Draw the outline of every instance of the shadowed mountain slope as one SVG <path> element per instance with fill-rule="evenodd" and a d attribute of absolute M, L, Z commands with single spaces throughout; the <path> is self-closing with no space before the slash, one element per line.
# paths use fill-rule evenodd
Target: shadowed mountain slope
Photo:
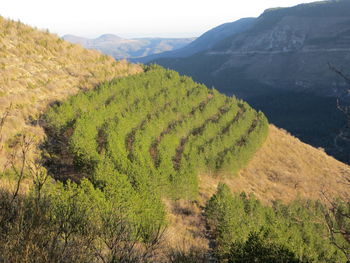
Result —
<path fill-rule="evenodd" d="M 154 60 L 162 58 L 178 58 L 190 56 L 196 53 L 212 48 L 216 44 L 222 40 L 228 37 L 233 36 L 246 30 L 250 28 L 253 24 L 256 19 L 254 18 L 245 18 L 232 22 L 223 24 L 210 30 L 206 32 L 189 44 L 183 47 L 176 50 L 170 51 L 148 56 L 135 59 L 131 60 L 135 62 L 147 63 Z"/>

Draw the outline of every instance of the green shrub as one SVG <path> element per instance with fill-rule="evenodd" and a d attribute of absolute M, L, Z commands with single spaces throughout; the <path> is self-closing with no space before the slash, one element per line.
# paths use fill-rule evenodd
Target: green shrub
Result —
<path fill-rule="evenodd" d="M 346 259 L 340 250 L 335 247 L 328 238 L 328 229 L 324 217 L 325 209 L 319 202 L 297 200 L 288 205 L 284 205 L 276 201 L 272 207 L 264 206 L 253 196 L 248 197 L 243 193 L 239 195 L 233 195 L 226 185 L 220 184 L 216 193 L 208 202 L 206 209 L 206 217 L 216 244 L 216 255 L 223 262 L 346 262 Z"/>

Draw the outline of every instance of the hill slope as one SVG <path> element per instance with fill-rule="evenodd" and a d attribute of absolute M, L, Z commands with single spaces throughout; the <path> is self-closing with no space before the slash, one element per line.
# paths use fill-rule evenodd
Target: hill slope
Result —
<path fill-rule="evenodd" d="M 181 77 L 175 72 L 152 68 L 142 74 L 104 84 L 97 90 L 73 97 L 61 105 L 53 107 L 48 114 L 49 128 L 48 136 L 53 141 L 65 141 L 70 146 L 49 149 L 56 158 L 51 160 L 48 164 L 58 179 L 64 180 L 68 178 L 78 180 L 83 176 L 88 176 L 97 185 L 105 185 L 107 181 L 125 175 L 137 191 L 142 190 L 145 194 L 141 197 L 146 205 L 153 200 L 148 194 L 159 189 L 169 214 L 170 225 L 166 233 L 166 240 L 174 251 L 183 245 L 185 239 L 186 249 L 197 249 L 205 254 L 210 254 L 208 239 L 205 235 L 205 222 L 202 211 L 205 204 L 215 191 L 220 182 L 224 182 L 235 192 L 243 191 L 254 194 L 261 200 L 269 204 L 277 199 L 287 203 L 299 197 L 326 202 L 325 196 L 332 198 L 338 196 L 346 199 L 350 198 L 348 187 L 344 182 L 350 178 L 350 167 L 328 156 L 322 151 L 305 144 L 285 132 L 271 125 L 265 143 L 256 151 L 264 137 L 264 131 L 253 125 L 255 115 L 264 128 L 263 120 L 243 102 L 226 98 L 213 90 L 208 90 L 186 77 Z M 127 97 L 128 104 L 123 100 L 119 99 Z"/>
<path fill-rule="evenodd" d="M 110 34 L 106 34 L 94 39 L 84 38 L 72 35 L 65 35 L 61 38 L 72 43 L 79 44 L 88 49 L 92 49 L 100 51 L 105 54 L 110 55 L 117 59 L 121 59 L 138 60 L 133 58 L 141 57 L 181 48 L 182 47 L 192 42 L 196 38 L 141 38 L 127 39 L 121 38 L 115 35 Z"/>
<path fill-rule="evenodd" d="M 196 53 L 212 48 L 216 44 L 226 38 L 242 32 L 248 29 L 254 24 L 255 18 L 245 18 L 229 23 L 225 23 L 206 32 L 192 42 L 185 46 L 176 50 L 161 53 L 130 60 L 136 62 L 147 63 L 157 59 L 164 58 L 185 57 L 190 56 Z"/>
<path fill-rule="evenodd" d="M 254 193 L 261 200 L 268 202 L 275 200 L 282 200 L 285 202 L 289 202 L 297 198 L 304 198 L 316 200 L 324 200 L 324 195 L 331 196 L 337 196 L 346 198 L 350 197 L 349 188 L 344 184 L 350 176 L 350 167 L 340 162 L 329 156 L 321 149 L 314 148 L 302 142 L 285 131 L 270 125 L 269 130 L 269 134 L 265 143 L 257 152 L 246 167 L 242 169 L 238 177 L 222 181 L 229 185 L 236 192 L 244 191 Z M 208 177 L 203 174 L 202 186 L 204 189 L 217 184 L 208 183 Z"/>
<path fill-rule="evenodd" d="M 304 141 L 318 147 L 323 147 L 329 153 L 344 161 L 348 161 L 348 143 L 341 139 L 342 130 L 346 123 L 345 118 L 336 106 L 336 97 L 344 95 L 346 84 L 344 80 L 340 78 L 329 68 L 328 63 L 346 72 L 350 65 L 349 52 L 350 40 L 349 36 L 350 28 L 350 3 L 346 0 L 339 1 L 329 1 L 300 5 L 294 7 L 268 10 L 263 13 L 249 30 L 227 38 L 211 49 L 189 57 L 176 59 L 160 59 L 155 62 L 176 70 L 210 86 L 214 86 L 227 94 L 234 94 L 246 100 L 256 108 L 260 109 L 266 113 L 272 123 L 289 131 Z"/>
<path fill-rule="evenodd" d="M 102 81 L 143 71 L 139 66 L 129 64 L 125 61 L 117 62 L 112 58 L 95 51 L 90 51 L 64 41 L 58 37 L 47 32 L 37 30 L 18 22 L 14 22 L 0 17 L 0 28 L 1 32 L 0 39 L 0 111 L 1 117 L 5 109 L 12 104 L 12 108 L 2 131 L 3 136 L 1 144 L 17 133 L 30 130 L 38 135 L 43 136 L 41 128 L 30 125 L 30 120 L 36 120 L 49 103 L 63 99 L 82 90 L 91 88 Z M 0 160 L 4 155 L 2 151 Z"/>
<path fill-rule="evenodd" d="M 12 86 L 7 86 L 5 98 L 18 103 L 19 98 L 25 102 L 22 107 L 16 107 L 7 121 L 13 122 L 14 117 L 27 122 L 19 127 L 37 130 L 28 120 L 30 106 L 34 107 L 32 115 L 39 114 L 53 100 L 61 100 L 50 107 L 46 117 L 47 149 L 51 155 L 45 155 L 47 166 L 56 178 L 80 180 L 80 184 L 55 182 L 45 177 L 45 170 L 39 167 L 39 174 L 29 195 L 15 195 L 0 183 L 1 204 L 0 223 L 0 261 L 28 262 L 34 259 L 39 262 L 62 262 L 62 257 L 68 262 L 106 262 L 112 259 L 135 262 L 132 257 L 144 252 L 144 257 L 152 256 L 147 249 L 158 244 L 159 235 L 169 220 L 170 226 L 165 238 L 176 248 L 184 244 L 194 244 L 206 253 L 207 259 L 211 258 L 205 222 L 202 211 L 204 202 L 210 197 L 219 181 L 224 181 L 237 191 L 253 192 L 266 203 L 276 198 L 289 201 L 298 195 L 309 198 L 320 198 L 320 191 L 324 191 L 332 197 L 340 196 L 349 199 L 348 185 L 342 184 L 342 180 L 350 176 L 349 167 L 333 159 L 321 151 L 304 144 L 272 126 L 268 129 L 268 124 L 263 114 L 254 110 L 246 103 L 235 98 L 225 96 L 173 71 L 151 67 L 143 73 L 124 78 L 110 79 L 125 74 L 140 72 L 140 68 L 124 63 L 118 63 L 110 58 L 64 42 L 49 34 L 36 31 L 19 23 L 1 20 L 11 35 L 0 42 L 6 47 L 6 76 Z M 28 70 L 20 63 L 22 59 L 38 72 Z M 33 81 L 35 85 L 32 92 L 26 85 Z M 6 125 L 4 134 L 9 137 L 12 133 Z M 94 86 L 99 81 L 99 86 L 89 92 L 85 89 Z M 83 91 L 67 99 L 69 95 L 76 93 L 81 86 Z M 29 96 L 41 99 L 24 101 Z M 164 202 L 170 213 L 166 216 Z M 47 38 L 52 41 L 35 43 Z M 168 262 L 170 257 L 166 255 L 163 262 Z M 27 75 L 17 73 L 26 71 Z M 46 85 L 39 80 L 46 80 Z M 21 51 L 24 45 L 26 52 Z M 54 83 L 47 82 L 52 78 Z"/>

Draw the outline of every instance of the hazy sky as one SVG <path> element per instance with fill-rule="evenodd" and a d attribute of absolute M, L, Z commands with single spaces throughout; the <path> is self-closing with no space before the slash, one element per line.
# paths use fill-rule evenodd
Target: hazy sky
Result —
<path fill-rule="evenodd" d="M 112 33 L 124 37 L 142 37 L 149 36 L 172 37 L 187 37 L 198 36 L 211 28 L 226 22 L 230 22 L 243 17 L 255 17 L 261 14 L 265 9 L 273 7 L 292 6 L 300 3 L 313 2 L 308 0 L 223 0 L 111 0 L 1 0 L 0 15 L 6 18 L 11 18 L 42 29 L 48 28 L 51 32 L 61 35 L 68 34 L 74 34 L 87 37 L 95 37 L 104 33 Z"/>

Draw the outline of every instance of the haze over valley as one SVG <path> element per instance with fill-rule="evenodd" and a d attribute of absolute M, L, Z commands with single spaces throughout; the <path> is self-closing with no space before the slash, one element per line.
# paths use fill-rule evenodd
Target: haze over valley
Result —
<path fill-rule="evenodd" d="M 105 34 L 95 39 L 90 39 L 76 36 L 72 35 L 64 35 L 62 38 L 65 40 L 75 44 L 79 44 L 88 49 L 98 50 L 105 54 L 109 55 L 117 59 L 129 59 L 138 58 L 160 53 L 171 50 L 180 48 L 192 42 L 196 38 L 145 38 L 125 39 L 112 34 Z"/>

